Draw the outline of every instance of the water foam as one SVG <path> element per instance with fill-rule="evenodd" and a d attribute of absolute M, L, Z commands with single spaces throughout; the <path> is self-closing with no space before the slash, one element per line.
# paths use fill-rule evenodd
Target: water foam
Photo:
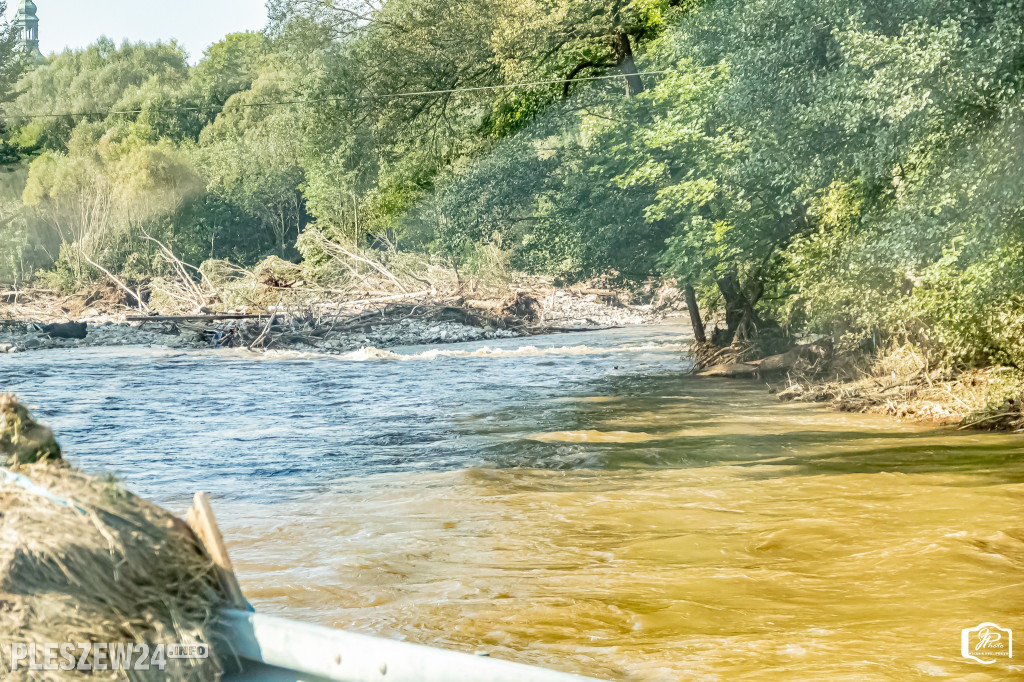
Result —
<path fill-rule="evenodd" d="M 638 345 L 615 347 L 593 347 L 584 345 L 541 348 L 531 345 L 510 349 L 486 346 L 473 350 L 435 348 L 413 354 L 403 354 L 370 346 L 346 353 L 339 356 L 329 356 L 340 361 L 361 362 L 380 360 L 402 361 L 433 360 L 440 357 L 461 358 L 484 358 L 537 357 L 551 355 L 567 356 L 572 355 L 595 355 L 617 353 L 656 352 L 685 352 L 688 347 L 682 344 L 644 344 Z"/>

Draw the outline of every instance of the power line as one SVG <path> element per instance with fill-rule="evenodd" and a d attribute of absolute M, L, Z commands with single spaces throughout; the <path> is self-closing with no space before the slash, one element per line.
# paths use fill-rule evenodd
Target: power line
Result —
<path fill-rule="evenodd" d="M 237 110 L 281 106 L 304 105 L 339 102 L 349 99 L 380 100 L 433 96 L 471 92 L 493 91 L 505 89 L 530 87 L 625 78 L 625 74 L 615 74 L 571 79 L 563 79 L 447 89 L 404 92 L 375 95 L 366 95 L 344 96 L 316 99 L 271 101 L 267 102 L 202 106 L 192 106 L 158 109 L 113 110 L 90 112 L 73 112 L 42 114 L 16 114 L 3 116 L 10 119 L 47 119 L 69 117 L 106 117 L 114 115 L 138 115 L 144 113 L 184 113 L 188 112 Z M 681 73 L 675 70 L 661 70 L 655 71 L 638 72 L 636 76 L 648 76 Z M 715 69 L 720 67 L 690 67 L 694 70 Z"/>

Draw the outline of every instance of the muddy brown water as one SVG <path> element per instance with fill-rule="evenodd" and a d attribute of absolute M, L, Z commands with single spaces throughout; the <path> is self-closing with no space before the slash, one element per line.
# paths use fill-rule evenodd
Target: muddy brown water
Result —
<path fill-rule="evenodd" d="M 987 666 L 961 658 L 961 630 L 991 621 L 1024 637 L 1024 445 L 1018 437 L 907 425 L 876 417 L 835 413 L 818 406 L 780 404 L 754 383 L 694 379 L 686 374 L 681 327 L 666 325 L 577 335 L 354 354 L 340 359 L 288 353 L 261 358 L 238 353 L 119 349 L 64 350 L 0 357 L 0 387 L 20 393 L 59 433 L 72 459 L 89 470 L 116 472 L 136 491 L 180 512 L 196 489 L 210 490 L 248 597 L 262 611 L 394 638 L 464 650 L 616 680 L 1020 680 L 1024 639 L 1012 659 Z"/>

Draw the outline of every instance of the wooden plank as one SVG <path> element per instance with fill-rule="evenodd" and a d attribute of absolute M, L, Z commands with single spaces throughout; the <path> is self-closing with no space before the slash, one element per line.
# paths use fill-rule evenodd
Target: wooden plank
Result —
<path fill-rule="evenodd" d="M 368 304 L 390 302 L 416 298 L 422 298 L 437 292 L 433 288 L 419 291 L 399 294 L 345 301 L 339 301 L 340 305 L 345 306 L 364 305 Z"/>
<path fill-rule="evenodd" d="M 244 609 L 250 608 L 238 583 L 228 551 L 213 513 L 208 493 L 199 492 L 194 496 L 193 507 L 189 509 L 186 519 L 206 549 L 221 575 L 221 581 L 230 603 L 237 608 Z"/>
<path fill-rule="evenodd" d="M 275 313 L 268 313 L 248 314 L 237 314 L 233 313 L 217 314 L 170 316 L 162 316 L 158 315 L 148 316 L 128 316 L 124 319 L 129 322 L 188 322 L 203 321 L 264 319 Z"/>

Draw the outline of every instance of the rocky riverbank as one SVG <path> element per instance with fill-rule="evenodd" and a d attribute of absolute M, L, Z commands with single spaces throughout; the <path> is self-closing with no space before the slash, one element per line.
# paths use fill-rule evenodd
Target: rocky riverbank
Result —
<path fill-rule="evenodd" d="M 616 294 L 555 290 L 545 297 L 522 295 L 509 301 L 430 301 L 349 308 L 332 315 L 314 315 L 306 311 L 265 311 L 240 319 L 215 319 L 217 315 L 196 315 L 192 317 L 137 319 L 138 312 L 125 308 L 112 310 L 86 309 L 75 321 L 87 323 L 85 339 L 64 338 L 44 330 L 41 320 L 60 320 L 56 315 L 35 315 L 36 319 L 8 319 L 0 323 L 0 354 L 46 349 L 107 346 L 136 346 L 178 348 L 246 347 L 255 350 L 294 350 L 338 354 L 369 347 L 382 348 L 407 345 L 440 344 L 514 337 L 545 333 L 579 331 L 649 323 L 682 313 L 678 297 L 662 296 L 643 303 L 625 302 Z"/>

